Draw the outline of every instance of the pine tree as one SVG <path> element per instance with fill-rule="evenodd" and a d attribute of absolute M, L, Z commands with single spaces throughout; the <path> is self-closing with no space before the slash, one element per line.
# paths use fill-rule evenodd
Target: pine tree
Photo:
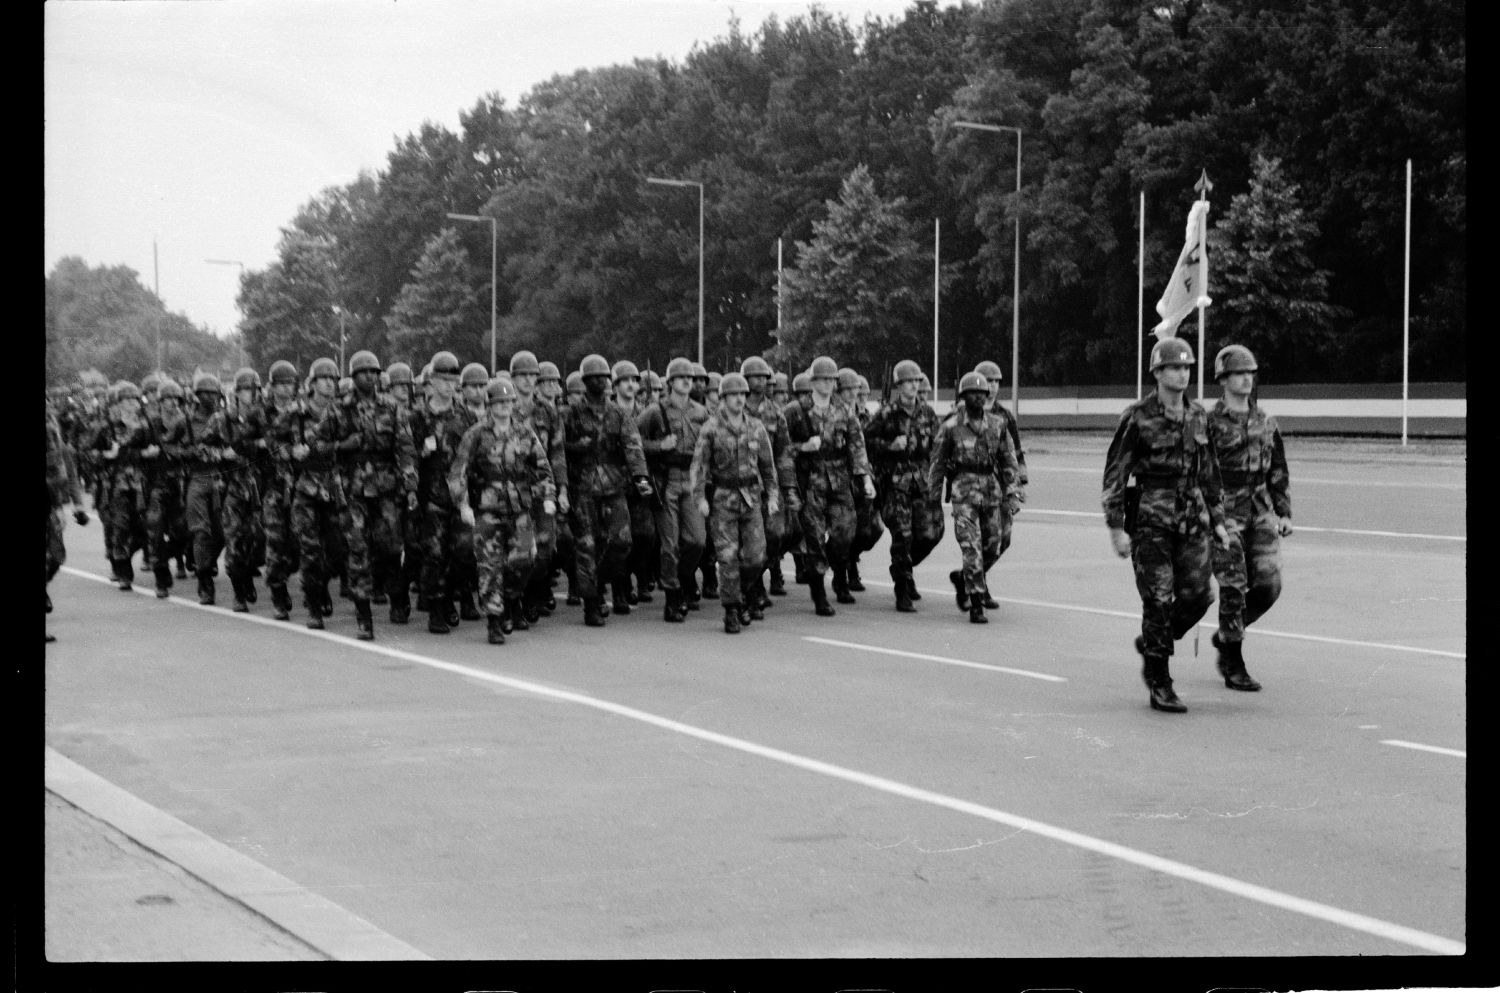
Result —
<path fill-rule="evenodd" d="M 476 288 L 468 284 L 469 259 L 454 228 L 444 228 L 428 240 L 419 259 L 386 318 L 392 360 L 405 360 L 418 369 L 429 356 L 440 350 L 450 350 L 461 356 L 474 356 L 482 338 L 487 341 L 489 322 L 479 307 Z M 486 307 L 488 303 L 488 287 L 484 287 Z"/>

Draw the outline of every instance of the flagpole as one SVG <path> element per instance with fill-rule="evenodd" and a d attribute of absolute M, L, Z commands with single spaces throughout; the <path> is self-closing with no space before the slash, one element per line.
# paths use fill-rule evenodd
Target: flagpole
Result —
<path fill-rule="evenodd" d="M 1409 379 L 1409 310 L 1410 254 L 1412 190 L 1412 160 L 1408 158 L 1406 173 L 1405 261 L 1404 272 L 1403 317 L 1403 372 L 1402 395 L 1402 446 L 1407 446 Z"/>
<path fill-rule="evenodd" d="M 1140 192 L 1138 258 L 1138 320 L 1136 373 L 1137 383 L 1136 398 L 1138 402 L 1142 397 L 1143 375 L 1142 371 L 1144 327 L 1143 322 L 1144 294 L 1144 241 L 1145 201 L 1144 190 Z"/>
<path fill-rule="evenodd" d="M 1199 251 L 1199 297 L 1198 312 L 1199 324 L 1198 347 L 1198 384 L 1197 389 L 1199 402 L 1203 402 L 1204 390 L 1205 308 L 1201 301 L 1206 296 L 1208 287 L 1207 256 L 1207 228 L 1206 223 L 1207 209 L 1200 214 Z M 1199 201 L 1207 202 L 1207 192 L 1213 187 L 1204 169 L 1195 187 L 1200 191 Z"/>
<path fill-rule="evenodd" d="M 939 312 L 940 290 L 940 218 L 934 218 L 934 298 L 933 321 L 933 349 L 932 398 L 935 403 L 938 395 L 939 351 Z"/>

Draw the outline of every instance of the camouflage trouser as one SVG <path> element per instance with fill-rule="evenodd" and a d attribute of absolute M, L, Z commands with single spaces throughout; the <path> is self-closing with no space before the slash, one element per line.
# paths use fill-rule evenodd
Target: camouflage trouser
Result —
<path fill-rule="evenodd" d="M 941 505 L 927 499 L 920 493 L 913 495 L 910 491 L 887 488 L 882 495 L 881 515 L 890 534 L 890 548 L 891 568 L 894 573 L 908 579 L 912 577 L 914 567 L 922 562 L 942 539 L 945 529 Z"/>
<path fill-rule="evenodd" d="M 174 554 L 181 554 L 183 533 L 186 529 L 185 509 L 182 500 L 183 494 L 180 482 L 175 479 L 152 487 L 148 498 L 147 525 L 155 582 L 158 587 L 169 588 L 173 585 L 173 575 L 169 559 Z"/>
<path fill-rule="evenodd" d="M 552 562 L 558 553 L 559 519 L 557 513 L 546 513 L 541 499 L 533 502 L 530 518 L 533 526 L 536 548 L 528 585 L 530 594 L 535 601 L 544 601 L 550 595 Z"/>
<path fill-rule="evenodd" d="M 1191 630 L 1206 613 L 1213 600 L 1209 579 L 1211 572 L 1211 533 L 1196 525 L 1186 532 L 1143 523 L 1138 525 L 1131 542 L 1136 584 L 1143 603 L 1142 633 L 1147 657 L 1166 658 L 1172 656 L 1174 642 Z"/>
<path fill-rule="evenodd" d="M 578 494 L 573 497 L 570 515 L 573 529 L 576 578 L 579 595 L 585 599 L 598 599 L 602 597 L 601 591 L 627 564 L 631 548 L 631 538 L 629 509 L 624 495 L 600 496 Z"/>
<path fill-rule="evenodd" d="M 1236 521 L 1232 518 L 1225 520 L 1231 535 L 1228 549 L 1215 542 L 1212 546 L 1212 569 L 1219 586 L 1219 637 L 1223 642 L 1238 642 L 1244 639 L 1245 629 L 1266 613 L 1279 597 L 1281 590 L 1280 540 L 1275 515 L 1264 515 L 1248 520 Z"/>
<path fill-rule="evenodd" d="M 966 594 L 984 594 L 989 592 L 986 574 L 999 558 L 1003 525 L 1001 503 L 973 502 L 955 499 L 952 508 L 955 535 L 962 554 L 962 571 Z"/>
<path fill-rule="evenodd" d="M 521 598 L 535 566 L 536 542 L 530 515 L 482 511 L 477 515 L 473 535 L 478 578 L 479 610 L 491 616 L 505 616 L 507 600 Z"/>
<path fill-rule="evenodd" d="M 1010 511 L 1007 505 L 1003 504 L 1000 509 L 1001 517 L 1001 538 L 997 556 L 1002 556 L 1010 546 L 1012 537 L 1014 515 Z"/>
<path fill-rule="evenodd" d="M 453 533 L 450 546 L 451 552 L 446 571 L 446 578 L 449 589 L 455 592 L 478 589 L 477 561 L 475 557 L 473 527 L 464 523 L 455 510 L 451 525 Z"/>
<path fill-rule="evenodd" d="M 856 559 L 864 552 L 873 548 L 884 532 L 879 493 L 875 500 L 867 499 L 861 486 L 854 495 L 856 520 L 854 536 L 851 542 L 850 557 Z"/>
<path fill-rule="evenodd" d="M 342 527 L 347 545 L 346 574 L 351 592 L 355 600 L 368 600 L 372 598 L 377 580 L 385 591 L 392 592 L 399 579 L 400 536 L 396 494 L 389 493 L 373 496 L 350 496 L 342 516 Z"/>
<path fill-rule="evenodd" d="M 108 511 L 108 491 L 103 473 L 99 473 L 94 479 L 91 494 L 92 503 L 100 520 L 106 558 L 113 565 L 112 552 L 112 542 L 113 530 Z"/>
<path fill-rule="evenodd" d="M 652 502 L 654 498 L 638 497 L 633 500 L 627 499 L 631 523 L 632 550 L 630 555 L 629 570 L 633 576 L 653 580 L 657 570 L 657 532 Z"/>
<path fill-rule="evenodd" d="M 823 487 L 812 486 L 804 493 L 800 519 L 806 567 L 820 576 L 825 575 L 830 565 L 839 569 L 847 563 L 857 524 L 857 516 L 851 493 L 836 494 Z"/>
<path fill-rule="evenodd" d="M 188 528 L 192 536 L 194 568 L 200 579 L 212 578 L 217 572 L 217 561 L 225 542 L 222 516 L 223 498 L 218 476 L 209 474 L 193 474 L 189 479 L 186 495 L 186 515 Z"/>
<path fill-rule="evenodd" d="M 445 600 L 454 592 L 448 585 L 459 533 L 456 524 L 462 524 L 457 511 L 450 506 L 428 502 L 420 505 L 418 511 L 421 515 L 421 560 L 420 587 L 422 597 L 428 601 L 429 609 L 437 609 L 438 602 Z"/>
<path fill-rule="evenodd" d="M 63 539 L 63 523 L 60 509 L 49 507 L 47 512 L 46 535 L 46 578 L 49 583 L 66 560 L 66 555 Z"/>
<path fill-rule="evenodd" d="M 800 496 L 788 497 L 794 490 L 782 489 L 780 494 L 781 504 L 776 513 L 763 512 L 766 530 L 768 564 L 778 563 L 786 551 L 798 551 L 801 534 L 800 509 Z"/>
<path fill-rule="evenodd" d="M 401 575 L 403 590 L 408 590 L 415 584 L 420 590 L 423 562 L 423 519 L 424 513 L 420 504 L 416 510 L 402 509 L 401 531 L 403 549 Z"/>
<path fill-rule="evenodd" d="M 251 480 L 231 477 L 225 491 L 221 509 L 225 546 L 225 569 L 232 580 L 249 582 L 255 565 L 257 545 L 263 540 L 264 533 L 261 520 L 259 494 L 256 484 Z"/>
<path fill-rule="evenodd" d="M 278 480 L 269 487 L 262 500 L 262 518 L 266 540 L 266 579 L 268 587 L 274 590 L 285 587 L 293 573 L 297 571 L 299 560 L 299 550 L 291 519 L 291 504 L 288 498 L 287 483 Z"/>
<path fill-rule="evenodd" d="M 748 503 L 737 489 L 722 488 L 715 491 L 708 521 L 717 563 L 720 602 L 726 606 L 744 604 L 742 581 L 751 582 L 765 565 L 766 545 L 760 500 Z"/>
<path fill-rule="evenodd" d="M 134 580 L 134 572 L 131 561 L 136 550 L 147 547 L 146 495 L 138 490 L 114 488 L 110 493 L 105 516 L 109 524 L 109 557 L 117 574 L 122 578 Z"/>
<path fill-rule="evenodd" d="M 661 587 L 665 590 L 681 589 L 684 580 L 693 572 L 702 556 L 706 541 L 706 523 L 697 506 L 688 480 L 668 480 L 661 495 L 661 506 L 655 509 L 655 528 L 659 541 L 659 559 L 658 568 Z"/>
<path fill-rule="evenodd" d="M 304 595 L 304 606 L 321 604 L 332 572 L 340 567 L 340 546 L 342 541 L 340 529 L 341 513 L 337 503 L 298 491 L 294 496 L 291 506 L 291 523 L 300 554 L 301 585 Z"/>

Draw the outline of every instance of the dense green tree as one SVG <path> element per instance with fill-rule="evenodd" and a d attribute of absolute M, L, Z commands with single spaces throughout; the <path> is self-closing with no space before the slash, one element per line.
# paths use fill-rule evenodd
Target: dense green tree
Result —
<path fill-rule="evenodd" d="M 489 352 L 489 287 L 482 287 L 483 309 L 479 304 L 479 291 L 468 280 L 470 269 L 468 257 L 454 228 L 443 228 L 428 241 L 420 258 L 386 318 L 391 360 L 401 359 L 419 369 L 436 351 L 448 349 L 468 359 L 481 354 L 487 357 Z"/>
<path fill-rule="evenodd" d="M 284 231 L 279 247 L 279 258 L 264 271 L 247 271 L 237 302 L 243 315 L 241 326 L 246 349 L 254 367 L 265 369 L 276 359 L 290 359 L 304 375 L 314 358 L 337 357 L 339 350 L 339 318 L 333 308 L 339 305 L 334 283 L 337 275 L 333 265 L 333 242 L 292 229 Z"/>

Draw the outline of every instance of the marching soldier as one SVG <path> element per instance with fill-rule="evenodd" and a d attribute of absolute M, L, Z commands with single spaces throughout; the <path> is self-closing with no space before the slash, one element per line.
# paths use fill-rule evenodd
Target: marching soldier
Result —
<path fill-rule="evenodd" d="M 917 400 L 922 374 L 918 364 L 910 360 L 901 360 L 892 371 L 896 394 L 874 415 L 865 433 L 866 449 L 877 476 L 881 515 L 890 534 L 890 572 L 895 588 L 896 609 L 901 612 L 915 612 L 914 601 L 920 599 L 914 580 L 914 567 L 920 564 L 941 541 L 944 531 L 940 490 L 932 492 L 928 475 L 933 441 L 939 426 L 933 409 Z"/>
<path fill-rule="evenodd" d="M 274 619 L 289 620 L 292 604 L 288 584 L 290 577 L 298 571 L 300 552 L 292 520 L 292 506 L 296 477 L 291 447 L 298 442 L 295 436 L 295 419 L 301 410 L 297 395 L 298 369 L 288 360 L 273 361 L 268 373 L 270 401 L 263 405 L 258 416 L 252 423 L 251 432 L 264 441 L 264 449 L 271 462 L 270 482 L 262 493 L 261 515 L 266 537 L 266 583 L 271 596 Z"/>
<path fill-rule="evenodd" d="M 1275 418 L 1261 410 L 1253 396 L 1257 366 L 1254 355 L 1242 345 L 1228 345 L 1215 358 L 1215 374 L 1224 394 L 1209 412 L 1208 423 L 1221 479 L 1228 544 L 1213 547 L 1213 570 L 1219 585 L 1219 628 L 1212 640 L 1218 652 L 1218 668 L 1229 689 L 1257 691 L 1261 685 L 1246 672 L 1242 648 L 1247 628 L 1267 612 L 1281 594 L 1280 538 L 1292 534 L 1289 476 L 1283 442 Z"/>
<path fill-rule="evenodd" d="M 466 531 L 449 485 L 449 472 L 460 441 L 472 424 L 457 398 L 460 387 L 460 364 L 453 352 L 439 351 L 429 364 L 427 395 L 408 415 L 408 427 L 412 438 L 418 478 L 417 508 L 413 512 L 421 545 L 421 563 L 419 605 L 428 611 L 428 632 L 446 635 L 459 619 L 453 600 L 455 591 L 453 566 L 458 545 Z"/>
<path fill-rule="evenodd" d="M 213 606 L 216 596 L 214 578 L 217 573 L 217 561 L 225 546 L 223 515 L 224 487 L 220 472 L 235 458 L 227 420 L 221 408 L 224 397 L 221 385 L 216 376 L 201 372 L 194 380 L 193 387 L 196 401 L 186 415 L 186 471 L 188 475 L 185 502 L 187 525 L 193 541 L 193 560 L 198 582 L 198 603 Z"/>
<path fill-rule="evenodd" d="M 511 378 L 517 393 L 514 416 L 535 432 L 547 455 L 556 492 L 550 512 L 537 500 L 532 509 L 532 519 L 536 538 L 536 553 L 530 581 L 523 602 L 526 621 L 534 624 L 541 616 L 549 616 L 557 606 L 551 590 L 553 562 L 558 550 L 560 517 L 568 512 L 567 476 L 561 413 L 538 391 L 543 366 L 530 351 L 522 350 L 513 355 L 509 364 Z M 558 382 L 554 365 L 550 382 Z"/>
<path fill-rule="evenodd" d="M 246 612 L 257 599 L 253 578 L 257 546 L 263 539 L 261 496 L 261 476 L 265 446 L 259 427 L 261 382 L 258 372 L 248 367 L 236 372 L 234 402 L 224 413 L 226 435 L 230 442 L 223 479 L 222 515 L 225 545 L 225 570 L 232 584 L 234 612 Z"/>
<path fill-rule="evenodd" d="M 46 582 L 50 582 L 65 561 L 66 553 L 63 541 L 63 524 L 61 514 L 64 504 L 71 503 L 75 522 L 81 526 L 87 525 L 90 519 L 83 507 L 83 492 L 72 454 L 64 438 L 63 430 L 50 406 L 46 418 L 46 463 L 48 496 L 46 530 Z M 48 614 L 52 609 L 50 594 L 44 594 Z M 48 644 L 57 639 L 49 631 L 44 639 Z"/>
<path fill-rule="evenodd" d="M 1206 410 L 1185 396 L 1194 360 L 1191 347 L 1180 338 L 1166 338 L 1154 345 L 1149 362 L 1158 388 L 1124 410 L 1108 452 L 1103 479 L 1102 504 L 1116 555 L 1131 557 L 1143 606 L 1142 633 L 1135 640 L 1152 709 L 1180 713 L 1187 709 L 1174 692 L 1168 666 L 1174 643 L 1199 622 L 1214 599 L 1208 582 L 1211 570 L 1210 531 L 1226 549 L 1229 544 L 1221 498 L 1221 484 Z M 1132 523 L 1127 506 L 1127 485 L 1134 476 L 1140 499 Z"/>
<path fill-rule="evenodd" d="M 341 545 L 341 521 L 346 499 L 336 460 L 334 442 L 322 436 L 322 423 L 334 416 L 339 369 L 333 359 L 319 358 L 312 363 L 309 374 L 309 396 L 288 415 L 292 467 L 295 477 L 291 519 L 300 555 L 300 571 L 304 603 L 309 615 L 307 628 L 324 629 L 324 618 L 332 614 L 332 600 L 328 590 L 329 579 L 337 563 Z"/>
<path fill-rule="evenodd" d="M 643 498 L 634 489 L 627 489 L 626 494 L 630 515 L 632 548 L 626 569 L 614 579 L 614 612 L 618 614 L 628 613 L 630 604 L 652 601 L 654 558 L 656 554 L 656 532 L 653 510 L 654 499 Z M 612 381 L 615 392 L 614 402 L 628 420 L 637 424 L 644 405 L 637 396 L 642 380 L 637 366 L 629 360 L 619 360 L 612 367 Z M 636 580 L 634 590 L 631 585 L 632 575 Z"/>
<path fill-rule="evenodd" d="M 989 411 L 1002 419 L 1015 449 L 1019 466 L 1019 484 L 1020 500 L 1023 504 L 1025 488 L 1029 483 L 1025 452 L 1020 439 L 1016 417 L 998 398 L 1003 375 L 997 363 L 990 361 L 983 361 L 976 366 L 975 371 L 985 377 L 989 391 Z M 1014 516 L 1008 509 L 1002 508 L 1002 534 L 999 552 L 1002 556 L 1011 544 Z"/>
<path fill-rule="evenodd" d="M 490 644 L 503 644 L 508 633 L 529 628 L 522 601 L 535 561 L 536 544 L 532 514 L 535 507 L 550 515 L 556 512 L 552 467 L 543 444 L 527 422 L 512 417 L 518 393 L 510 379 L 498 377 L 487 385 L 489 417 L 468 430 L 461 440 L 449 471 L 448 484 L 462 519 L 473 529 L 481 603 L 488 620 L 487 638 Z"/>
<path fill-rule="evenodd" d="M 735 635 L 754 618 L 744 597 L 764 567 L 765 539 L 761 502 L 763 498 L 771 515 L 779 511 L 778 487 L 770 437 L 760 419 L 745 415 L 745 404 L 749 391 L 745 378 L 736 372 L 723 376 L 720 383 L 721 406 L 717 414 L 708 420 L 699 434 L 691 469 L 692 486 L 699 511 L 709 518 L 719 575 L 720 600 L 724 608 L 724 631 Z M 711 509 L 705 487 L 710 480 L 715 485 Z"/>
<path fill-rule="evenodd" d="M 883 532 L 879 508 L 880 493 L 877 479 L 875 496 L 867 499 L 863 492 L 856 489 L 853 493 L 856 515 L 855 535 L 851 545 L 844 583 L 851 592 L 865 592 L 858 569 L 859 557 L 876 544 Z M 866 402 L 869 392 L 868 381 L 850 367 L 839 370 L 837 397 L 854 415 L 862 432 L 868 427 L 872 416 Z"/>
<path fill-rule="evenodd" d="M 780 560 L 789 542 L 788 533 L 794 541 L 798 531 L 789 526 L 801 507 L 795 491 L 795 468 L 792 458 L 791 443 L 782 404 L 778 404 L 770 392 L 773 370 L 761 356 L 751 356 L 743 360 L 740 373 L 745 379 L 749 389 L 746 412 L 762 421 L 771 440 L 778 482 L 781 491 L 778 510 L 772 513 L 769 499 L 761 502 L 766 544 L 766 558 L 770 572 L 769 596 L 764 574 L 757 574 L 752 587 L 745 593 L 752 620 L 759 620 L 764 608 L 771 605 L 770 595 L 785 596 L 784 578 L 781 573 Z"/>
<path fill-rule="evenodd" d="M 692 363 L 681 357 L 670 360 L 666 375 L 667 395 L 646 408 L 637 419 L 638 431 L 658 499 L 653 502 L 659 559 L 658 573 L 665 600 L 663 620 L 669 623 L 683 623 L 689 608 L 685 593 L 706 543 L 706 522 L 693 494 L 691 468 L 699 434 L 708 417 L 706 409 L 691 399 Z"/>
<path fill-rule="evenodd" d="M 1012 440 L 998 416 L 985 410 L 988 393 L 985 377 L 975 371 L 963 375 L 958 386 L 961 407 L 942 424 L 933 446 L 928 483 L 928 494 L 941 494 L 945 480 L 951 482 L 954 529 L 963 557 L 963 570 L 950 572 L 960 610 L 967 609 L 972 623 L 988 623 L 984 611 L 990 597 L 985 574 L 999 558 L 1002 529 L 1002 507 L 1009 505 L 1013 514 L 1019 509 L 1019 467 Z"/>

